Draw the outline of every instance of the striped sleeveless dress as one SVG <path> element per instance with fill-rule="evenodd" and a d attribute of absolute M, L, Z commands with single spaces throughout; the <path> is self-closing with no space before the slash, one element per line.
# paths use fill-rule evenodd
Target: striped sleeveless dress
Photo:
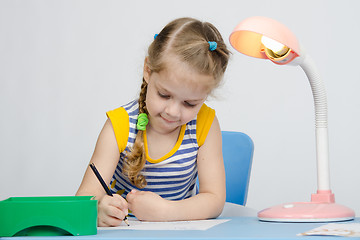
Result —
<path fill-rule="evenodd" d="M 215 111 L 204 104 L 199 112 L 197 117 L 181 127 L 180 133 L 177 142 L 172 150 L 167 154 L 161 158 L 155 160 L 147 158 L 145 165 L 141 172 L 145 176 L 147 183 L 146 188 L 139 189 L 131 183 L 127 176 L 123 174 L 122 169 L 126 152 L 130 150 L 134 143 L 137 132 L 136 126 L 137 118 L 139 112 L 137 99 L 117 109 L 107 112 L 107 115 L 111 121 L 120 151 L 120 158 L 110 183 L 110 189 L 112 193 L 116 193 L 121 195 L 125 198 L 128 193 L 133 189 L 144 191 L 151 191 L 161 196 L 162 198 L 170 200 L 181 200 L 193 196 L 197 194 L 196 182 L 197 174 L 197 166 L 196 162 L 199 145 L 198 142 L 200 135 L 197 131 L 197 119 L 200 113 L 203 120 L 201 131 L 202 132 L 201 141 L 204 142 L 208 131 L 215 115 Z M 144 135 L 146 138 L 146 130 Z M 144 144 L 147 144 L 145 140 Z"/>

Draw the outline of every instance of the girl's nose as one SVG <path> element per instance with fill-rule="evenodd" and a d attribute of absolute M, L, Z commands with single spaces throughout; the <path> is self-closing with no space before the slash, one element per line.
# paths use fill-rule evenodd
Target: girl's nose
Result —
<path fill-rule="evenodd" d="M 178 119 L 180 115 L 180 105 L 174 101 L 169 101 L 166 107 L 165 111 L 167 115 L 173 119 Z"/>

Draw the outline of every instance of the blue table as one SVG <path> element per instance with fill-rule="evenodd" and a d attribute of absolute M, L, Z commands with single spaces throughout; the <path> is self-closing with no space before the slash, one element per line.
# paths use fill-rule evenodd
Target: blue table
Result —
<path fill-rule="evenodd" d="M 27 237 L 5 238 L 0 238 L 2 240 L 34 239 L 49 240 L 76 239 L 74 240 L 93 239 L 127 239 L 131 240 L 138 239 L 150 240 L 167 239 L 184 239 L 188 240 L 197 239 L 225 239 L 229 239 L 233 240 L 240 239 L 254 239 L 258 240 L 262 239 L 271 240 L 284 240 L 288 239 L 305 240 L 322 240 L 329 239 L 340 240 L 344 239 L 349 240 L 355 238 L 322 236 L 297 236 L 297 234 L 302 233 L 317 227 L 327 224 L 328 223 L 283 223 L 265 222 L 259 221 L 256 217 L 256 211 L 243 206 L 227 203 L 222 214 L 219 218 L 226 219 L 230 219 L 230 221 L 217 225 L 205 231 L 200 230 L 172 231 L 169 230 L 165 231 L 152 230 L 148 231 L 142 230 L 98 230 L 98 235 L 82 236 L 71 236 L 49 237 Z M 360 223 L 360 218 L 356 218 L 355 220 L 342 223 Z"/>
<path fill-rule="evenodd" d="M 353 238 L 339 237 L 309 236 L 297 236 L 297 234 L 307 231 L 325 224 L 327 223 L 279 223 L 261 222 L 255 217 L 232 217 L 230 221 L 226 222 L 204 231 L 197 230 L 183 231 L 147 231 L 125 230 L 99 230 L 97 235 L 85 236 L 51 237 L 37 237 L 42 240 L 75 239 L 130 239 L 128 240 L 139 239 L 153 240 L 164 239 L 185 239 L 189 240 L 194 239 L 250 239 L 283 240 L 287 239 L 308 240 L 313 239 L 322 240 L 332 238 L 330 239 L 339 240 L 344 239 L 349 240 Z M 360 222 L 360 218 L 358 218 L 348 223 Z M 26 237 L 26 239 L 35 239 L 32 237 Z M 11 239 L 21 239 L 19 237 Z M 12 238 L 3 238 L 7 240 Z"/>
<path fill-rule="evenodd" d="M 330 237 L 308 236 L 297 236 L 297 234 L 307 231 L 325 224 L 323 223 L 278 223 L 262 222 L 254 217 L 234 217 L 229 221 L 205 231 L 133 231 L 129 230 L 123 231 L 98 231 L 97 239 L 156 239 L 265 239 L 269 240 L 272 239 L 276 240 L 283 239 L 296 239 L 300 240 L 304 239 L 322 239 Z M 355 221 L 360 222 L 357 218 Z M 342 238 L 336 237 L 337 240 Z"/>

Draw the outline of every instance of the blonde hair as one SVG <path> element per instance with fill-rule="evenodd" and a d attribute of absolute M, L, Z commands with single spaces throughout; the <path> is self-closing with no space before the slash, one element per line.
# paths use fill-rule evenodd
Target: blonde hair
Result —
<path fill-rule="evenodd" d="M 202 22 L 192 18 L 179 18 L 167 24 L 157 36 L 148 48 L 148 57 L 147 64 L 151 72 L 160 72 L 166 67 L 165 60 L 165 56 L 171 54 L 178 57 L 179 60 L 187 64 L 200 73 L 213 76 L 213 82 L 209 83 L 211 90 L 216 88 L 220 83 L 227 66 L 230 53 L 225 44 L 218 30 L 211 24 L 207 22 Z M 143 131 L 138 130 L 134 144 L 130 152 L 128 152 L 123 168 L 123 172 L 127 175 L 132 183 L 139 188 L 144 188 L 147 184 L 144 176 L 140 173 L 146 162 L 146 156 L 144 148 Z M 145 101 L 146 99 L 147 83 L 143 78 L 139 99 L 139 114 L 144 113 L 148 114 Z M 211 52 L 209 49 L 209 41 L 213 41 L 217 43 L 217 48 Z"/>

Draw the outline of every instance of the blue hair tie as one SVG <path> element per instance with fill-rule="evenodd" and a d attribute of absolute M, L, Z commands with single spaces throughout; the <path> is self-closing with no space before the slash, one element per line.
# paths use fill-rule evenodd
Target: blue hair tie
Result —
<path fill-rule="evenodd" d="M 155 34 L 154 37 L 154 41 L 158 35 L 159 34 Z"/>
<path fill-rule="evenodd" d="M 217 43 L 214 41 L 208 41 L 209 45 L 209 50 L 212 51 L 216 50 L 217 46 Z"/>

